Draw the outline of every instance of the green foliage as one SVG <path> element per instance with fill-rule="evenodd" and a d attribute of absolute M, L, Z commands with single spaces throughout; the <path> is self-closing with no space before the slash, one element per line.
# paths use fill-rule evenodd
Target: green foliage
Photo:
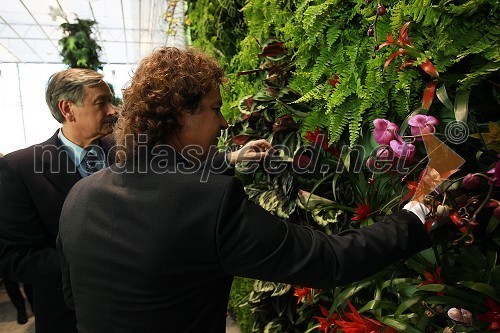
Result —
<path fill-rule="evenodd" d="M 231 288 L 229 306 L 230 310 L 234 315 L 240 329 L 244 333 L 250 333 L 254 322 L 253 316 L 248 304 L 249 295 L 252 291 L 254 282 L 253 280 L 239 277 L 235 277 Z"/>
<path fill-rule="evenodd" d="M 61 55 L 65 64 L 72 68 L 86 68 L 95 70 L 102 69 L 102 64 L 99 59 L 99 53 L 102 49 L 92 37 L 92 30 L 96 22 L 92 20 L 86 20 L 77 18 L 75 23 L 64 22 L 60 26 L 65 36 L 58 42 L 62 47 Z"/>
<path fill-rule="evenodd" d="M 264 137 L 287 148 L 293 155 L 284 157 L 289 166 L 277 176 L 258 170 L 252 174 L 239 173 L 251 198 L 271 212 L 292 222 L 334 234 L 347 228 L 362 227 L 376 222 L 382 216 L 398 209 L 409 190 L 396 171 L 375 176 L 364 168 L 366 158 L 377 147 L 372 140 L 373 119 L 388 119 L 400 125 L 402 136 L 409 116 L 418 113 L 435 116 L 441 123 L 437 130 L 444 134 L 459 104 L 465 104 L 469 117 L 468 126 L 474 136 L 452 147 L 467 159 L 460 177 L 469 172 L 483 172 L 491 168 L 498 153 L 484 138 L 496 135 L 487 122 L 497 121 L 500 102 L 499 4 L 491 0 L 386 0 L 387 15 L 376 16 L 377 1 L 368 4 L 363 0 L 246 0 L 188 2 L 193 42 L 218 57 L 231 79 L 230 89 L 224 93 L 224 114 L 233 121 L 225 142 L 230 145 L 233 139 Z M 348 299 L 362 314 L 403 332 L 442 332 L 444 327 L 456 325 L 446 314 L 451 307 L 466 308 L 476 315 L 487 312 L 486 296 L 497 301 L 500 273 L 497 260 L 499 229 L 489 209 L 476 217 L 484 228 L 472 246 L 462 247 L 472 232 L 463 235 L 452 224 L 436 233 L 432 248 L 387 269 L 365 280 L 330 290 L 313 291 L 311 299 L 297 301 L 293 286 L 257 281 L 248 302 L 254 312 L 254 332 L 295 332 L 316 331 L 318 323 L 314 316 L 321 316 L 319 304 L 331 306 L 331 312 L 344 313 Z M 316 169 L 300 175 L 293 167 L 302 148 L 313 143 L 317 133 L 326 133 L 328 142 L 321 145 Z M 487 188 L 471 193 L 458 186 L 458 179 L 445 197 L 437 194 L 438 199 L 457 209 L 460 195 L 469 203 L 476 198 L 485 199 Z M 408 35 L 413 52 L 396 57 L 384 70 L 384 65 L 391 55 L 404 47 L 397 42 L 401 27 L 409 20 Z M 428 111 L 422 111 L 423 92 L 430 82 L 437 82 L 444 107 L 436 97 Z M 264 55 L 265 45 L 271 40 L 284 42 L 286 56 L 279 61 Z M 351 223 L 354 208 L 364 203 L 373 209 L 368 218 L 358 225 Z M 467 332 L 484 332 L 488 325 L 476 318 L 473 326 L 457 326 Z M 405 181 L 417 181 L 426 160 L 404 176 Z M 356 167 L 356 151 L 339 153 L 335 147 L 361 148 L 361 165 Z M 438 78 L 432 76 L 420 66 L 428 61 L 440 72 Z M 392 44 L 374 51 L 374 47 L 385 42 L 389 34 L 395 37 Z M 416 143 L 420 160 L 425 158 L 425 149 Z M 375 27 L 375 38 L 366 36 L 369 26 Z M 320 196 L 306 199 L 303 190 Z M 253 74 L 237 76 L 238 72 L 252 70 Z M 445 87 L 448 93 L 446 102 L 441 92 Z M 274 69 L 279 68 L 277 78 L 273 77 Z M 465 95 L 470 97 L 464 102 L 459 100 Z M 318 171 L 326 166 L 326 172 Z"/>

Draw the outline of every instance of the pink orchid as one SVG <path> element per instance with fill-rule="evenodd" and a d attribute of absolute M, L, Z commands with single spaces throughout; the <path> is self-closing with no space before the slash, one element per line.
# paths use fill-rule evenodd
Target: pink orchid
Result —
<path fill-rule="evenodd" d="M 439 124 L 439 121 L 435 117 L 418 114 L 414 116 L 409 119 L 408 123 L 411 127 L 411 132 L 413 136 L 418 136 L 417 140 L 422 140 L 421 136 L 426 134 L 435 133 L 435 128 L 434 126 Z"/>
<path fill-rule="evenodd" d="M 378 118 L 373 121 L 374 127 L 374 131 L 373 135 L 376 142 L 380 144 L 388 144 L 394 139 L 399 128 L 397 125 L 387 120 Z"/>
<path fill-rule="evenodd" d="M 401 137 L 397 137 L 396 140 L 394 140 L 390 141 L 390 146 L 392 149 L 395 155 L 399 158 L 410 158 L 414 156 L 416 150 L 414 145 L 410 143 L 405 142 Z"/>
<path fill-rule="evenodd" d="M 497 161 L 494 168 L 491 169 L 486 173 L 491 176 L 490 177 L 489 184 L 493 184 L 496 186 L 500 186 L 500 161 Z"/>

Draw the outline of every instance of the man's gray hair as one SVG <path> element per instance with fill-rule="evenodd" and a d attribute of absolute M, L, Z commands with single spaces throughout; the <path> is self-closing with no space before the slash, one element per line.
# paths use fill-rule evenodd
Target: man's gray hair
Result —
<path fill-rule="evenodd" d="M 49 79 L 46 86 L 46 102 L 54 118 L 60 123 L 64 122 L 64 118 L 58 106 L 59 101 L 63 100 L 67 100 L 81 106 L 84 96 L 84 86 L 94 86 L 103 82 L 103 75 L 93 70 L 77 68 L 73 68 L 55 73 Z"/>

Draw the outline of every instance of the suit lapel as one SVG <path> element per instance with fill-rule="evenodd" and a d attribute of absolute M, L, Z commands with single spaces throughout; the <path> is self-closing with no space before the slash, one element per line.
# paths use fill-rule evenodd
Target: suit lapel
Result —
<path fill-rule="evenodd" d="M 58 131 L 48 140 L 41 144 L 41 149 L 36 151 L 41 151 L 41 156 L 37 156 L 37 159 L 41 159 L 44 165 L 43 174 L 51 183 L 64 193 L 67 194 L 75 183 L 82 178 L 75 165 L 63 147 L 57 135 Z"/>

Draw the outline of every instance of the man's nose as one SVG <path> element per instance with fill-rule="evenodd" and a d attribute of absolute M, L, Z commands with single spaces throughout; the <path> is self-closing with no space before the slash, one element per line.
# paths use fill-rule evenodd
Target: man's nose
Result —
<path fill-rule="evenodd" d="M 113 103 L 108 103 L 107 111 L 107 115 L 116 115 L 118 112 L 118 107 L 112 104 Z"/>

